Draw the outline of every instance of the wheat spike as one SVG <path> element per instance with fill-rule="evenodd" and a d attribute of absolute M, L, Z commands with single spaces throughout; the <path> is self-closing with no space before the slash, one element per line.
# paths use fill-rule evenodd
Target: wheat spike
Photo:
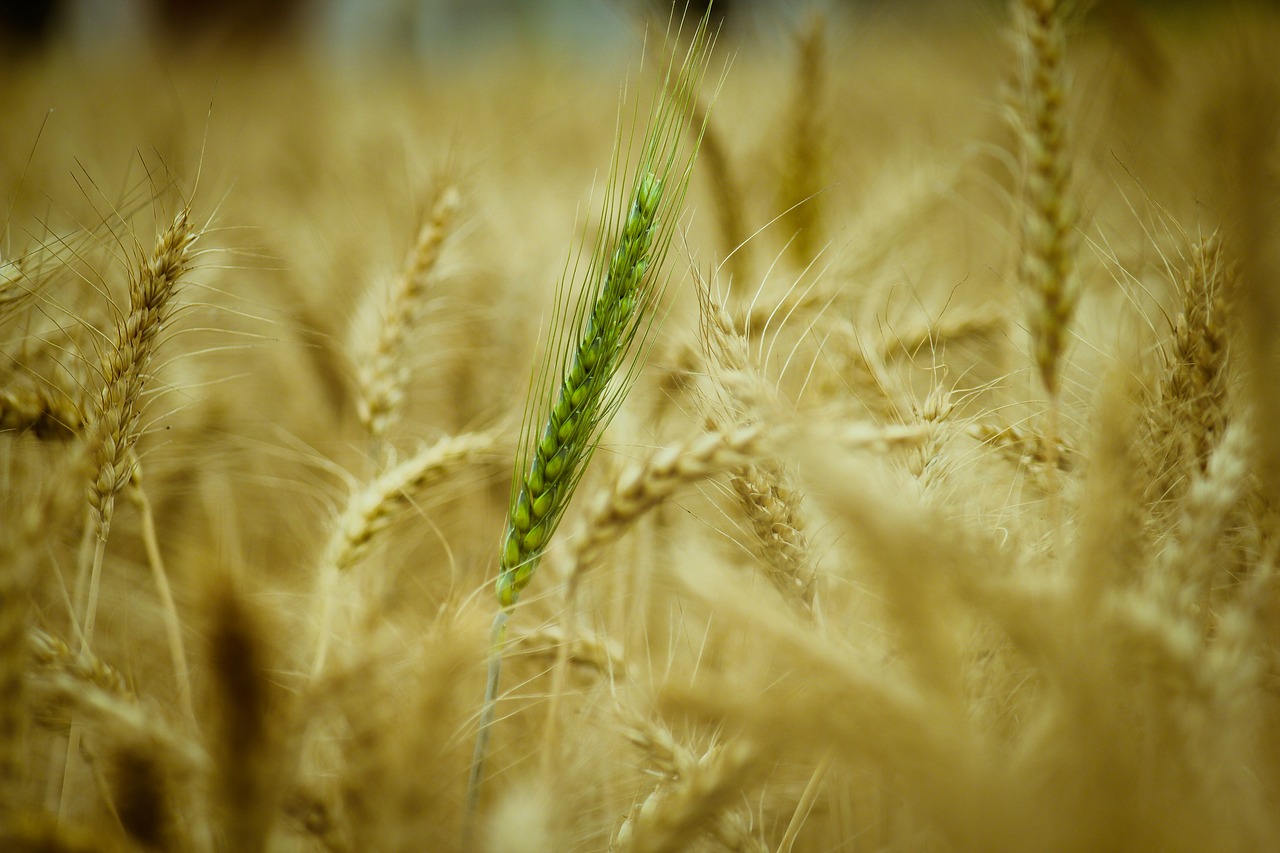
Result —
<path fill-rule="evenodd" d="M 407 375 L 405 362 L 407 342 L 418 322 L 430 277 L 436 268 L 451 226 L 460 206 L 461 197 L 456 187 L 450 185 L 443 188 L 437 195 L 428 218 L 422 227 L 401 271 L 387 290 L 374 289 L 370 296 L 380 301 L 375 310 L 378 321 L 372 342 L 359 367 L 358 415 L 368 434 L 374 441 L 382 441 L 399 416 L 403 405 Z"/>
<path fill-rule="evenodd" d="M 730 477 L 730 484 L 749 522 L 771 582 L 785 598 L 806 610 L 812 606 L 814 577 L 799 494 L 793 487 L 787 466 L 775 459 L 761 458 L 733 472 Z M 778 408 L 776 391 L 766 380 L 751 354 L 746 336 L 738 333 L 725 306 L 712 295 L 709 283 L 699 277 L 700 335 L 710 377 L 717 391 L 707 403 L 714 410 L 709 419 L 713 422 L 747 423 L 753 417 L 750 413 Z"/>
<path fill-rule="evenodd" d="M 1151 500 L 1176 504 L 1190 478 L 1205 472 L 1211 453 L 1228 425 L 1227 407 L 1229 339 L 1226 325 L 1230 295 L 1234 288 L 1234 271 L 1223 255 L 1222 239 L 1215 234 L 1191 248 L 1191 264 L 1182 289 L 1182 306 L 1174 323 L 1173 338 L 1165 354 L 1165 364 L 1151 418 L 1153 471 L 1147 493 Z"/>
<path fill-rule="evenodd" d="M 682 774 L 673 784 L 660 786 L 632 811 L 617 832 L 611 850 L 620 853 L 668 853 L 682 849 L 690 839 L 704 832 L 715 834 L 730 850 L 757 851 L 762 848 L 744 838 L 736 821 L 725 822 L 725 811 L 750 781 L 760 759 L 749 743 L 739 742 L 725 745 L 680 768 Z"/>
<path fill-rule="evenodd" d="M 398 513 L 413 505 L 416 500 L 449 475 L 473 463 L 495 448 L 497 435 L 491 432 L 477 432 L 445 437 L 430 445 L 425 446 L 408 458 L 383 472 L 367 485 L 354 490 L 334 526 L 334 531 L 324 551 L 323 564 L 342 572 L 349 571 L 367 553 L 373 542 L 395 519 Z"/>
<path fill-rule="evenodd" d="M 130 272 L 130 306 L 116 330 L 114 343 L 107 351 L 101 367 L 102 384 L 96 398 L 85 438 L 95 470 L 88 493 L 96 548 L 91 569 L 82 632 L 84 649 L 93 643 L 102 561 L 118 494 L 134 479 L 136 472 L 135 448 L 142 431 L 143 397 L 160 339 L 176 308 L 174 296 L 192 261 L 192 248 L 199 235 L 189 219 L 189 209 L 183 208 L 160 234 L 150 255 Z"/>
<path fill-rule="evenodd" d="M 666 285 L 661 270 L 687 188 L 698 146 L 681 142 L 685 127 L 690 125 L 711 42 L 707 17 L 702 18 L 683 64 L 668 69 L 673 95 L 660 97 L 650 117 L 634 179 L 626 189 L 625 208 L 620 210 L 612 196 L 607 200 L 602 235 L 587 271 L 588 287 L 575 301 L 558 304 L 547 356 L 530 398 L 515 475 L 497 585 L 498 598 L 503 607 L 513 606 L 530 578 L 604 429 L 634 380 L 635 361 L 653 328 L 655 304 Z"/>
<path fill-rule="evenodd" d="M 88 495 L 99 538 L 106 538 L 111 523 L 115 498 L 133 478 L 132 451 L 141 433 L 142 398 L 161 335 L 176 309 L 174 298 L 180 281 L 189 269 L 193 245 L 199 235 L 190 222 L 189 211 L 184 208 L 159 236 L 151 253 L 130 276 L 130 306 L 117 329 L 114 344 L 108 349 L 101 368 L 102 386 L 94 402 L 88 440 L 99 465 Z"/>
<path fill-rule="evenodd" d="M 654 296 L 652 278 L 645 278 L 651 265 L 663 187 L 661 178 L 646 172 L 635 191 L 634 201 L 613 253 L 602 286 L 585 323 L 531 456 L 527 472 L 520 478 L 510 512 L 508 530 L 501 553 L 498 598 L 503 607 L 512 606 L 531 577 L 540 556 L 559 521 L 605 421 L 616 405 L 609 395 L 611 382 L 647 313 Z"/>
<path fill-rule="evenodd" d="M 75 398 L 62 392 L 39 385 L 0 390 L 0 431 L 9 430 L 32 433 L 39 438 L 66 440 L 75 437 L 83 426 L 86 414 Z"/>
<path fill-rule="evenodd" d="M 632 465 L 619 477 L 612 487 L 600 494 L 578 532 L 572 539 L 572 564 L 569 574 L 570 590 L 575 589 L 582 576 L 597 564 L 606 549 L 646 512 L 662 503 L 681 487 L 747 464 L 759 454 L 762 429 L 759 425 L 726 432 L 705 433 L 687 442 L 665 448 L 648 459 Z"/>
<path fill-rule="evenodd" d="M 1020 93 L 1019 130 L 1025 169 L 1024 203 L 1021 214 L 1022 244 L 1019 273 L 1023 285 L 1035 301 L 1031 321 L 1035 361 L 1043 386 L 1052 399 L 1058 397 L 1060 381 L 1060 362 L 1079 295 L 1075 274 L 1078 215 L 1071 184 L 1071 166 L 1064 111 L 1067 84 L 1064 58 L 1065 40 L 1057 0 L 1014 0 L 1015 37 L 1020 63 Z"/>
<path fill-rule="evenodd" d="M 333 524 L 333 531 L 322 554 L 318 577 L 318 639 L 312 666 L 312 676 L 319 675 L 326 665 L 335 610 L 341 606 L 338 587 L 342 575 L 349 573 L 369 551 L 375 541 L 393 522 L 400 513 L 411 506 L 445 478 L 475 462 L 496 445 L 497 433 L 477 432 L 446 437 L 422 448 L 410 457 L 386 470 L 366 485 L 354 488 L 344 508 Z"/>

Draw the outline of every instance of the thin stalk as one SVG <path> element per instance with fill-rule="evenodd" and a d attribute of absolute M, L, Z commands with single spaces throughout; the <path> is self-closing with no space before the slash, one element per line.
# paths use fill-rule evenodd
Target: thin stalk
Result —
<path fill-rule="evenodd" d="M 831 765 L 831 754 L 824 752 L 803 792 L 790 821 L 778 845 L 777 853 L 791 853 L 801 828 L 810 815 L 818 793 Z"/>
<path fill-rule="evenodd" d="M 161 609 L 169 652 L 177 684 L 180 703 L 188 719 L 194 724 L 196 720 L 192 698 L 189 669 L 185 652 L 180 621 L 160 551 L 152 507 L 140 480 L 135 473 L 135 480 L 129 493 L 140 513 L 142 525 L 142 539 L 161 604 Z"/>
<path fill-rule="evenodd" d="M 95 542 L 89 576 L 88 600 L 81 632 L 80 654 L 85 654 L 90 650 L 96 626 L 96 617 L 101 575 L 107 541 L 105 527 L 99 531 Z M 60 824 L 66 820 L 69 801 L 71 768 L 75 757 L 79 752 L 82 733 L 82 727 L 79 721 L 73 721 L 70 729 L 66 754 L 63 762 L 61 786 L 58 809 L 58 820 Z M 90 520 L 90 530 L 94 529 L 94 521 Z"/>
<path fill-rule="evenodd" d="M 472 849 L 475 817 L 496 710 L 497 693 L 500 680 L 503 647 L 506 637 L 506 631 L 510 610 L 504 607 L 497 612 L 491 627 L 490 647 L 485 695 L 473 757 L 469 782 L 464 825 L 464 852 Z"/>

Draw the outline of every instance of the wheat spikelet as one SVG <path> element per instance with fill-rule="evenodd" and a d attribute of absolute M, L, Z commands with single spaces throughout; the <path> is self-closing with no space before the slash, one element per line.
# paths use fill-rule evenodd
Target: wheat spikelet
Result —
<path fill-rule="evenodd" d="M 789 601 L 794 601 L 807 610 L 813 603 L 815 577 L 800 508 L 800 495 L 789 483 L 790 478 L 784 467 L 777 464 L 762 463 L 750 466 L 730 477 L 730 484 L 746 514 L 756 541 L 760 543 L 760 555 L 768 568 L 767 576 L 776 589 Z"/>
<path fill-rule="evenodd" d="M 691 771 L 698 764 L 699 756 L 679 741 L 669 727 L 650 715 L 641 714 L 621 705 L 620 710 L 622 718 L 621 734 L 644 754 L 651 768 L 668 780 L 675 780 Z"/>
<path fill-rule="evenodd" d="M 1170 406 L 1178 404 L 1193 406 L 1202 413 L 1200 420 L 1207 435 L 1198 439 L 1196 458 L 1203 470 L 1205 445 L 1212 443 L 1213 434 L 1221 428 L 1222 410 L 1225 404 L 1228 337 L 1226 327 L 1227 302 L 1233 289 L 1231 278 L 1233 273 L 1224 257 L 1221 239 L 1215 234 L 1192 247 L 1192 266 L 1183 290 L 1183 309 L 1176 322 L 1173 346 L 1168 358 L 1168 375 L 1163 395 Z"/>
<path fill-rule="evenodd" d="M 64 731 L 76 723 L 82 723 L 99 736 L 103 744 L 152 744 L 150 749 L 171 764 L 174 774 L 197 776 L 209 766 L 205 751 L 187 735 L 176 731 L 151 709 L 127 694 L 119 694 L 113 684 L 109 690 L 100 686 L 93 669 L 79 665 L 67 670 L 38 670 L 32 673 L 29 686 L 35 711 L 34 719 L 47 728 Z"/>
<path fill-rule="evenodd" d="M 1196 612 L 1205 624 L 1211 619 L 1213 586 L 1227 573 L 1218 567 L 1224 563 L 1221 550 L 1233 513 L 1247 494 L 1249 486 L 1249 435 L 1242 426 L 1233 425 L 1226 428 L 1221 441 L 1205 461 L 1205 471 L 1194 475 L 1182 501 L 1175 535 L 1160 554 L 1158 578 L 1175 591 L 1176 601 L 1189 611 Z"/>
<path fill-rule="evenodd" d="M 870 416 L 887 421 L 900 420 L 909 405 L 890 376 L 887 358 L 883 348 L 868 341 L 853 322 L 846 319 L 834 323 L 826 352 L 831 364 L 833 374 L 829 396 L 838 396 L 861 408 Z"/>
<path fill-rule="evenodd" d="M 392 523 L 399 513 L 412 506 L 443 479 L 474 463 L 495 446 L 497 433 L 485 432 L 449 436 L 424 447 L 407 459 L 387 469 L 369 483 L 353 489 L 344 508 L 333 524 L 333 531 L 322 554 L 318 577 L 318 639 L 312 667 L 313 676 L 319 675 L 326 663 L 335 608 L 340 607 L 338 586 L 342 575 L 347 574 L 367 554 L 374 542 Z"/>
<path fill-rule="evenodd" d="M 76 680 L 95 685 L 110 694 L 129 700 L 136 698 L 124 677 L 117 669 L 90 652 L 74 652 L 64 641 L 36 627 L 31 627 L 28 633 L 29 652 L 37 672 L 47 673 L 51 675 L 64 674 Z"/>
<path fill-rule="evenodd" d="M 593 501 L 593 506 L 580 528 L 571 539 L 572 561 L 569 575 L 571 587 L 577 584 L 579 578 L 597 564 L 606 549 L 646 512 L 662 503 L 683 486 L 740 468 L 759 458 L 766 446 L 764 425 L 754 424 L 729 431 L 704 433 L 682 444 L 667 446 L 650 457 L 627 468 L 610 489 L 602 491 Z M 897 429 L 863 425 L 863 429 L 847 429 L 826 437 L 851 449 L 876 449 L 916 443 L 925 432 L 916 428 Z"/>
<path fill-rule="evenodd" d="M 564 629 L 557 626 L 547 626 L 538 629 L 519 633 L 512 638 L 513 642 L 525 650 L 527 655 L 557 657 L 561 648 L 567 649 L 566 657 L 569 662 L 580 665 L 600 676 L 615 680 L 624 678 L 627 670 L 625 652 L 619 644 L 606 637 L 593 632 L 578 630 L 573 633 L 572 642 Z"/>
<path fill-rule="evenodd" d="M 1061 436 L 1057 438 L 1057 447 L 1051 451 L 1045 447 L 1045 436 L 1022 425 L 977 422 L 968 425 L 964 430 L 968 435 L 985 445 L 993 447 L 1019 465 L 1035 464 L 1044 465 L 1053 460 L 1061 472 L 1068 473 L 1073 469 L 1077 457 L 1074 449 L 1062 441 Z"/>

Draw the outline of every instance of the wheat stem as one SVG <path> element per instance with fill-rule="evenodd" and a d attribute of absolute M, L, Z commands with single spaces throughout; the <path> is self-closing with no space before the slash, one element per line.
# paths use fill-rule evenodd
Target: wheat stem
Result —
<path fill-rule="evenodd" d="M 832 760 L 830 751 L 822 755 L 809 780 L 794 811 L 791 819 L 777 847 L 777 853 L 791 853 L 800 831 L 811 813 L 819 792 L 831 766 Z"/>
<path fill-rule="evenodd" d="M 183 642 L 181 623 L 159 546 L 154 516 L 150 501 L 142 484 L 140 469 L 135 462 L 135 476 L 128 493 L 139 511 L 142 525 L 142 538 L 148 561 L 161 603 L 161 609 L 171 661 L 174 671 L 181 706 L 188 720 L 195 724 L 197 719 L 192 699 L 189 668 Z"/>
<path fill-rule="evenodd" d="M 485 695 L 469 778 L 464 825 L 463 851 L 471 851 L 473 842 L 475 818 L 496 711 L 497 692 L 500 680 L 503 649 L 510 609 L 502 608 L 495 616 L 491 629 Z"/>

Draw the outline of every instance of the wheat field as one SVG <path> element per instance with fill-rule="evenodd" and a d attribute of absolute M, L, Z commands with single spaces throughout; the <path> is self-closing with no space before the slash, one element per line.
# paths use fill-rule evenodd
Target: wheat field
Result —
<path fill-rule="evenodd" d="M 335 64 L 300 43 L 249 51 L 172 35 L 129 52 L 50 50 L 0 59 L 0 846 L 13 851 L 1063 851 L 1280 851 L 1280 194 L 1280 19 L 1264 8 L 1016 1 L 936 6 L 934 16 L 815 4 L 718 36 L 691 112 L 704 133 L 685 198 L 659 209 L 673 236 L 630 390 L 562 500 L 563 517 L 506 628 L 484 771 L 468 783 L 481 727 L 499 568 L 529 398 L 557 310 L 554 290 L 599 246 L 619 123 L 660 88 L 661 52 L 681 44 L 666 17 L 618 17 L 627 50 L 576 54 L 537 45 L 432 63 Z"/>

